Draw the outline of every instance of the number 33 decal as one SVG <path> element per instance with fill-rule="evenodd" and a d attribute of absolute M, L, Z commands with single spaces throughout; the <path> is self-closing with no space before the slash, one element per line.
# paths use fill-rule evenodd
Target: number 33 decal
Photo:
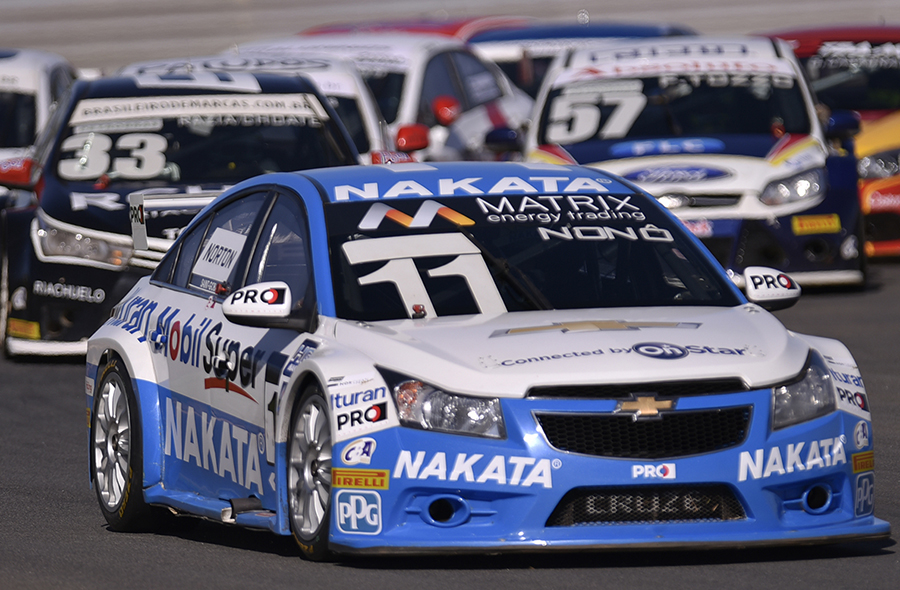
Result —
<path fill-rule="evenodd" d="M 136 133 L 121 135 L 115 144 L 115 150 L 129 151 L 129 156 L 118 157 L 111 161 L 109 153 L 113 146 L 112 140 L 108 135 L 97 133 L 83 133 L 70 136 L 62 144 L 61 149 L 65 152 L 74 152 L 74 158 L 61 160 L 58 165 L 58 174 L 68 180 L 89 180 L 96 179 L 108 172 L 123 179 L 146 179 L 158 176 L 163 170 L 166 164 L 165 151 L 167 147 L 167 140 L 159 135 L 147 133 Z"/>

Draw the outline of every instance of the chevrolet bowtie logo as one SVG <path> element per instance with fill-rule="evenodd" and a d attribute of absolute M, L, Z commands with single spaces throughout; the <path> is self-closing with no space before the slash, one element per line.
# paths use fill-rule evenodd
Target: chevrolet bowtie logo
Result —
<path fill-rule="evenodd" d="M 658 400 L 652 396 L 638 396 L 634 401 L 620 402 L 618 411 L 625 412 L 634 412 L 633 417 L 635 420 L 641 417 L 654 417 L 658 416 L 660 410 L 668 410 L 673 408 L 674 404 L 674 400 Z"/>

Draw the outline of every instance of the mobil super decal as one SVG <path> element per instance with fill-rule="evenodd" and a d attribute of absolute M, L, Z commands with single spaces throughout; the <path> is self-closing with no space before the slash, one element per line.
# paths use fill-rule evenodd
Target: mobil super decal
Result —
<path fill-rule="evenodd" d="M 561 467 L 563 463 L 558 459 L 551 460 L 546 458 L 538 459 L 534 457 L 473 454 L 459 453 L 455 455 L 442 452 L 435 452 L 429 456 L 425 451 L 418 451 L 414 454 L 408 450 L 402 450 L 398 456 L 392 475 L 392 479 L 428 480 L 475 483 L 525 487 L 540 486 L 548 489 L 553 487 L 552 471 Z"/>
<path fill-rule="evenodd" d="M 752 451 L 743 451 L 740 455 L 738 481 L 756 480 L 798 472 L 809 471 L 848 463 L 845 448 L 845 436 L 809 441 L 804 441 Z"/>
<path fill-rule="evenodd" d="M 188 401 L 175 401 L 170 397 L 165 397 L 165 434 L 164 451 L 165 455 L 202 469 L 214 475 L 242 486 L 254 494 L 264 495 L 263 468 L 267 462 L 260 460 L 260 455 L 265 453 L 264 433 L 247 425 L 241 426 L 220 416 L 213 416 L 202 410 L 198 410 Z"/>

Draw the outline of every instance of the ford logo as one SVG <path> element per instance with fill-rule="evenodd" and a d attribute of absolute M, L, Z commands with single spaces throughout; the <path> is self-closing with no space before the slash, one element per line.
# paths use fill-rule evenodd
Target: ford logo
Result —
<path fill-rule="evenodd" d="M 699 167 L 660 167 L 636 170 L 625 175 L 626 179 L 638 182 L 651 183 L 686 183 L 725 178 L 732 175 L 729 171 L 715 168 Z"/>

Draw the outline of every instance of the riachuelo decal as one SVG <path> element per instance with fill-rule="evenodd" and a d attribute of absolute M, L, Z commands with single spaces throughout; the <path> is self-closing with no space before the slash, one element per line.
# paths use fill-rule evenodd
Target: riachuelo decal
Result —
<path fill-rule="evenodd" d="M 488 456 L 478 453 L 468 454 L 464 453 L 450 454 L 448 462 L 448 454 L 442 451 L 434 452 L 429 459 L 426 451 L 417 451 L 414 456 L 410 450 L 402 450 L 398 456 L 392 475 L 392 479 L 404 479 L 426 481 L 432 479 L 443 482 L 462 482 L 526 487 L 541 486 L 548 489 L 553 487 L 552 471 L 561 468 L 562 462 L 558 459 L 537 458 L 533 457 L 496 455 Z"/>
<path fill-rule="evenodd" d="M 35 280 L 32 286 L 32 291 L 35 295 L 60 299 L 96 304 L 102 303 L 106 299 L 106 294 L 103 289 L 62 283 L 52 283 L 39 280 Z"/>
<path fill-rule="evenodd" d="M 248 424 L 239 425 L 237 421 L 220 416 L 212 416 L 202 409 L 196 409 L 190 400 L 179 401 L 165 396 L 164 454 L 243 487 L 253 494 L 265 497 L 264 472 L 270 470 L 264 458 L 260 461 L 260 455 L 264 455 L 266 450 L 264 433 L 260 429 Z M 274 488 L 272 473 L 268 478 L 273 492 Z"/>
<path fill-rule="evenodd" d="M 844 434 L 833 438 L 827 437 L 821 440 L 805 441 L 772 447 L 767 449 L 757 449 L 753 452 L 747 451 L 740 452 L 738 481 L 756 480 L 798 472 L 825 468 L 847 463 Z"/>

